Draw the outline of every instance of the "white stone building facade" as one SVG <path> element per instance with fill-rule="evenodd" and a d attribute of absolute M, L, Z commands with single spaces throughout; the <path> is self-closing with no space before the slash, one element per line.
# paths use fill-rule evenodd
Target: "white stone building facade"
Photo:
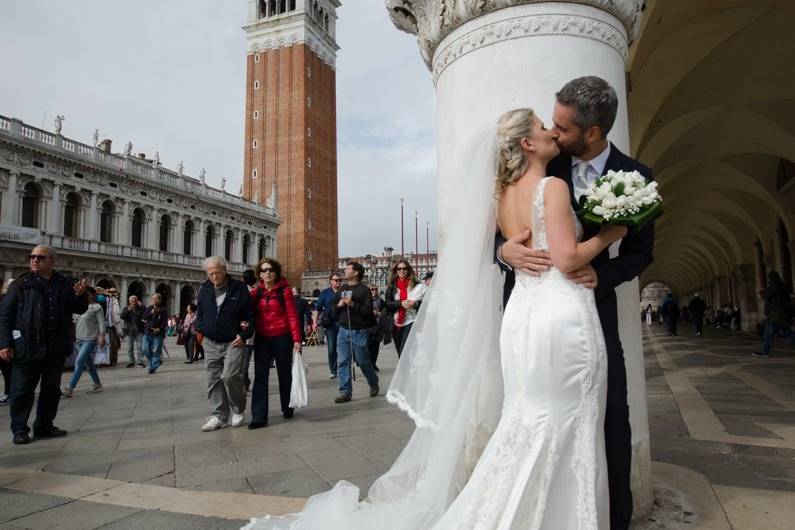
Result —
<path fill-rule="evenodd" d="M 119 289 L 123 296 L 131 294 L 147 297 L 155 292 L 161 293 L 170 311 L 175 314 L 195 299 L 199 286 L 206 278 L 202 269 L 203 258 L 212 255 L 224 256 L 230 262 L 230 273 L 239 276 L 243 269 L 261 257 L 275 255 L 275 235 L 280 222 L 273 209 L 258 205 L 206 184 L 203 169 L 198 179 L 184 175 L 181 168 L 177 172 L 163 168 L 156 153 L 154 160 L 131 154 L 131 144 L 127 144 L 124 154 L 111 154 L 109 139 L 90 146 L 66 138 L 60 134 L 60 122 L 56 121 L 56 134 L 23 124 L 20 120 L 0 116 L 0 270 L 5 281 L 27 270 L 26 258 L 33 244 L 45 243 L 58 252 L 56 268 L 70 275 L 87 278 L 92 284 Z"/>

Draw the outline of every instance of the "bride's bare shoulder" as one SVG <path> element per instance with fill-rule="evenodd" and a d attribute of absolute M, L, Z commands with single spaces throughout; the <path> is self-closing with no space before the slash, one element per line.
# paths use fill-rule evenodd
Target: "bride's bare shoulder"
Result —
<path fill-rule="evenodd" d="M 562 194 L 567 198 L 569 193 L 568 184 L 562 179 L 554 177 L 551 177 L 547 179 L 544 190 L 547 197 L 554 196 L 558 196 Z"/>

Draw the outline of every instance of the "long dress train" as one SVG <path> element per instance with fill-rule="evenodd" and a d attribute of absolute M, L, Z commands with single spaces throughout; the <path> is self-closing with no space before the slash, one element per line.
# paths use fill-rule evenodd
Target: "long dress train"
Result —
<path fill-rule="evenodd" d="M 517 280 L 503 318 L 500 340 L 504 386 L 504 400 L 500 422 L 466 486 L 434 528 L 439 529 L 499 529 L 592 530 L 609 528 L 609 505 L 603 431 L 606 390 L 606 350 L 592 290 L 577 285 L 553 268 L 537 278 L 517 271 Z M 532 207 L 533 248 L 547 249 L 544 208 L 544 191 L 549 176 L 537 184 Z M 578 241 L 583 230 L 575 217 Z"/>

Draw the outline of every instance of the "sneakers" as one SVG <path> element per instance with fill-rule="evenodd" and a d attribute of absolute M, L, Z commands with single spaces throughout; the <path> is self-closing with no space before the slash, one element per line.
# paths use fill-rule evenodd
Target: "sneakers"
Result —
<path fill-rule="evenodd" d="M 69 398 L 73 396 L 73 389 L 67 386 L 65 386 L 61 388 L 61 393 L 62 397 Z"/>
<path fill-rule="evenodd" d="M 0 395 L 0 406 L 9 404 L 10 402 L 10 396 L 6 394 L 2 395 Z"/>
<path fill-rule="evenodd" d="M 245 414 L 240 414 L 232 413 L 232 415 L 230 425 L 233 427 L 237 427 L 241 426 L 245 419 Z"/>
<path fill-rule="evenodd" d="M 92 386 L 85 392 L 88 394 L 92 394 L 101 392 L 104 388 L 102 384 L 98 383 L 99 384 L 92 384 Z"/>
<path fill-rule="evenodd" d="M 215 416 L 210 416 L 206 422 L 202 427 L 202 431 L 206 432 L 215 430 L 220 429 L 226 426 L 222 421 Z"/>
<path fill-rule="evenodd" d="M 753 352 L 752 355 L 753 357 L 764 358 L 769 358 L 769 354 L 767 354 L 763 352 Z"/>
<path fill-rule="evenodd" d="M 350 395 L 345 393 L 341 393 L 335 398 L 334 402 L 340 404 L 338 403 L 343 403 L 350 402 L 352 399 Z"/>
<path fill-rule="evenodd" d="M 336 373 L 330 373 L 328 379 L 331 380 L 337 379 L 337 377 L 338 377 Z"/>
<path fill-rule="evenodd" d="M 142 360 L 141 362 L 140 360 L 135 363 L 135 366 L 142 367 L 142 368 L 146 366 L 145 365 Z"/>

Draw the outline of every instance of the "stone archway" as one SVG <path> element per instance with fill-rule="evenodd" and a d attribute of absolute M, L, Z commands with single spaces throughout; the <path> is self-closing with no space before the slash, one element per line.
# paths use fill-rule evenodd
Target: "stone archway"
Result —
<path fill-rule="evenodd" d="M 179 296 L 179 312 L 180 316 L 184 316 L 186 313 L 186 308 L 190 303 L 194 303 L 195 297 L 195 292 L 192 286 L 188 285 L 182 286 Z"/>
<path fill-rule="evenodd" d="M 128 286 L 127 293 L 123 293 L 125 297 L 125 301 L 131 296 L 136 296 L 141 302 L 145 304 L 147 302 L 146 297 L 148 293 L 144 282 L 137 280 L 131 282 Z"/>
<path fill-rule="evenodd" d="M 172 294 L 171 289 L 167 283 L 161 283 L 157 285 L 155 292 L 161 295 L 161 301 L 162 307 L 164 307 L 169 315 L 173 314 L 172 313 L 172 304 L 173 298 Z"/>
<path fill-rule="evenodd" d="M 96 282 L 96 286 L 105 289 L 115 288 L 118 289 L 118 284 L 111 278 L 106 276 Z"/>

